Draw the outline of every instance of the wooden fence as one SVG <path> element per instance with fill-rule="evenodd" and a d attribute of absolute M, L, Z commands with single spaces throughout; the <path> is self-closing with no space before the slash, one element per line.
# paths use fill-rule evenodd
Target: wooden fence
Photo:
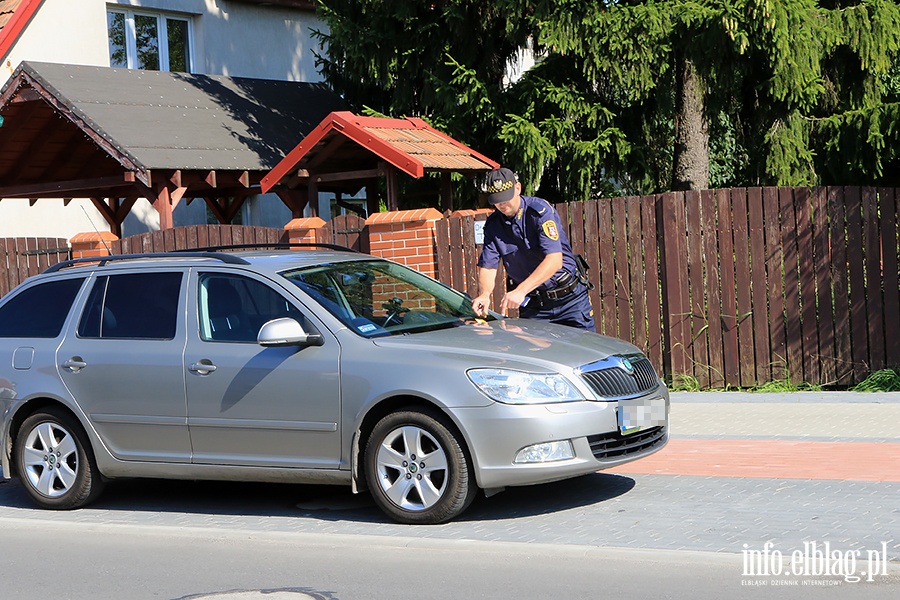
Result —
<path fill-rule="evenodd" d="M 0 298 L 27 278 L 37 274 L 54 264 L 69 258 L 69 252 L 68 241 L 64 238 L 30 238 L 0 238 Z"/>
<path fill-rule="evenodd" d="M 146 252 L 164 252 L 227 245 L 272 244 L 286 242 L 286 235 L 284 229 L 255 226 L 225 225 L 194 225 L 145 233 L 116 240 L 110 243 L 111 254 L 130 254 Z"/>
<path fill-rule="evenodd" d="M 591 296 L 598 332 L 632 341 L 648 354 L 658 370 L 671 378 L 688 377 L 702 388 L 748 387 L 780 379 L 818 384 L 849 385 L 884 367 L 900 367 L 900 246 L 900 194 L 896 189 L 838 188 L 744 188 L 597 200 L 557 205 L 575 251 L 587 257 L 594 286 Z M 110 243 L 113 253 L 164 251 L 230 244 L 276 243 L 287 240 L 283 229 L 243 226 L 199 225 L 143 234 Z M 474 216 L 446 218 L 436 223 L 437 278 L 457 289 L 472 294 L 476 291 L 476 264 L 480 247 L 476 244 Z M 25 278 L 69 257 L 65 239 L 52 238 L 0 239 L 0 297 Z M 364 221 L 352 214 L 331 221 L 317 239 L 366 251 L 369 246 Z M 495 307 L 504 291 L 498 287 L 494 294 Z"/>
<path fill-rule="evenodd" d="M 880 368 L 900 366 L 900 283 L 898 279 L 900 196 L 895 189 L 855 188 L 745 188 L 598 200 L 557 205 L 575 251 L 584 255 L 590 264 L 597 331 L 632 341 L 649 355 L 658 369 L 670 377 L 689 377 L 702 388 L 747 387 L 782 379 L 819 384 L 853 384 Z M 469 293 L 475 292 L 475 262 L 479 248 L 474 244 L 473 217 L 447 219 L 438 226 L 439 278 Z"/>

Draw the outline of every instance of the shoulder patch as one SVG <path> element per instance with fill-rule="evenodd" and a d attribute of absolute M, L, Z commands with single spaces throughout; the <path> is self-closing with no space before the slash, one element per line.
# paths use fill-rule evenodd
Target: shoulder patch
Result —
<path fill-rule="evenodd" d="M 542 225 L 542 229 L 544 234 L 550 239 L 555 241 L 559 239 L 559 233 L 555 221 L 551 220 L 546 220 Z"/>

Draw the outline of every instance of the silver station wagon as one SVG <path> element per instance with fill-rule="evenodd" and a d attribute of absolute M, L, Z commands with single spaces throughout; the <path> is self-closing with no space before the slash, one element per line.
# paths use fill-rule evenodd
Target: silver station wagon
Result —
<path fill-rule="evenodd" d="M 3 477 L 17 476 L 33 502 L 50 509 L 76 509 L 95 499 L 108 479 L 128 477 L 339 484 L 370 492 L 376 504 L 396 522 L 441 523 L 461 514 L 480 490 L 489 496 L 507 487 L 542 483 L 583 475 L 644 457 L 661 449 L 668 440 L 669 395 L 647 358 L 635 346 L 620 340 L 544 322 L 475 315 L 468 297 L 405 266 L 363 254 L 321 248 L 301 251 L 201 252 L 118 256 L 61 263 L 24 283 L 0 300 L 0 452 Z"/>

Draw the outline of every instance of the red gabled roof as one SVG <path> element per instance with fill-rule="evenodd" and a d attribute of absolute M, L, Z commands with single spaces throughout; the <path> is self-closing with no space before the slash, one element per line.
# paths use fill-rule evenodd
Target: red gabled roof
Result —
<path fill-rule="evenodd" d="M 0 0 L 0 61 L 6 56 L 41 4 L 43 0 Z"/>
<path fill-rule="evenodd" d="M 386 161 L 414 178 L 420 178 L 428 171 L 484 171 L 498 168 L 499 164 L 430 126 L 418 117 L 401 119 L 358 116 L 349 112 L 332 112 L 274 168 L 261 181 L 261 190 L 266 193 L 294 169 L 305 168 L 319 159 L 318 167 L 329 163 L 329 172 L 360 167 L 361 162 Z"/>

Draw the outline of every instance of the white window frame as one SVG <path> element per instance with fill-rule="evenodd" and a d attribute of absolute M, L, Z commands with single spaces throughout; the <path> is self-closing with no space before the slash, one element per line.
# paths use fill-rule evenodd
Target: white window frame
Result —
<path fill-rule="evenodd" d="M 189 72 L 193 72 L 194 58 L 193 54 L 194 48 L 193 19 L 188 16 L 182 16 L 161 12 L 134 10 L 110 4 L 107 8 L 107 14 L 116 13 L 124 15 L 125 31 L 126 69 L 137 69 L 137 47 L 135 17 L 139 16 L 156 18 L 157 24 L 157 40 L 159 56 L 159 71 L 170 71 L 167 20 L 173 20 L 187 22 L 187 39 L 188 47 L 187 58 Z M 106 43 L 109 44 L 109 35 Z"/>

